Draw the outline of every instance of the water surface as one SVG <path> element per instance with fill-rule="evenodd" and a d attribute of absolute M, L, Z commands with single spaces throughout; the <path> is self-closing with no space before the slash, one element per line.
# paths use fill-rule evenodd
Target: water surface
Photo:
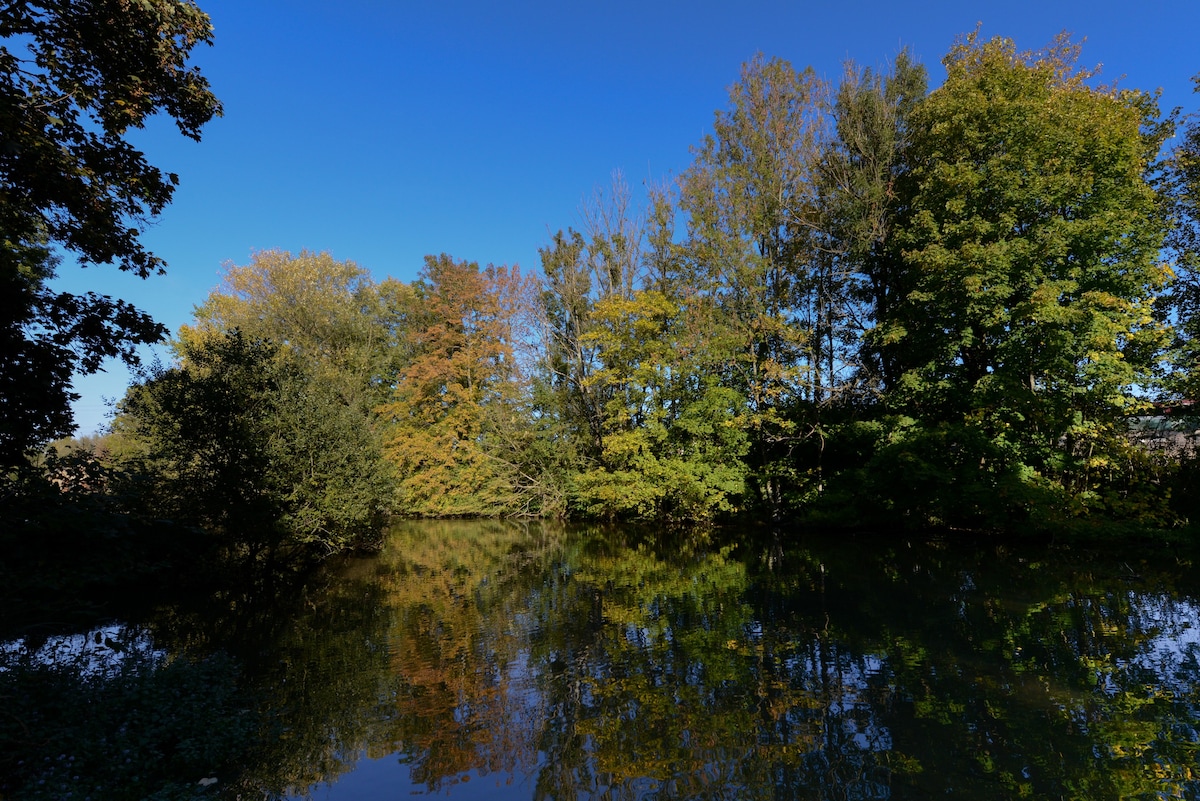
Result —
<path fill-rule="evenodd" d="M 1200 798 L 1197 753 L 1200 748 L 1200 601 L 1190 559 L 1176 553 L 1121 553 L 950 540 L 745 533 L 726 538 L 689 535 L 651 538 L 629 530 L 578 530 L 488 522 L 423 522 L 398 525 L 382 554 L 341 565 L 336 571 L 260 602 L 251 596 L 229 596 L 199 610 L 161 609 L 141 623 L 138 635 L 166 654 L 221 652 L 235 665 L 243 721 L 252 706 L 255 746 L 245 752 L 246 777 L 220 777 L 204 794 L 330 799 L 382 799 L 431 795 L 455 799 L 823 799 Z"/>

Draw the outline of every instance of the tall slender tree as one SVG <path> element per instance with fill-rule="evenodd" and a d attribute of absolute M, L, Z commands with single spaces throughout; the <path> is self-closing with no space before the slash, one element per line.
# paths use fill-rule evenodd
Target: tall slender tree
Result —
<path fill-rule="evenodd" d="M 928 92 L 925 66 L 913 61 L 908 51 L 900 51 L 889 69 L 882 72 L 848 63 L 828 109 L 833 127 L 818 173 L 824 249 L 834 261 L 829 281 L 833 296 L 834 319 L 825 327 L 827 374 L 833 376 L 841 369 L 857 372 L 849 386 L 861 400 L 878 400 L 878 393 L 895 385 L 895 367 L 881 358 L 883 351 L 873 346 L 875 325 L 898 300 L 899 288 L 891 277 L 894 267 L 885 250 L 900 206 L 896 183 L 904 168 L 911 135 L 908 116 Z"/>
<path fill-rule="evenodd" d="M 540 250 L 545 281 L 540 304 L 544 350 L 542 372 L 544 410 L 559 421 L 579 459 L 596 459 L 603 447 L 604 410 L 611 388 L 591 378 L 599 366 L 597 343 L 587 337 L 596 324 L 593 312 L 596 303 L 611 298 L 630 298 L 642 283 L 645 224 L 634 208 L 631 192 L 621 173 L 617 172 L 607 193 L 598 189 L 582 207 L 583 231 L 557 231 L 550 244 Z"/>
<path fill-rule="evenodd" d="M 1161 300 L 1160 309 L 1174 326 L 1175 337 L 1172 344 L 1173 360 L 1168 377 L 1168 391 L 1177 398 L 1192 400 L 1200 398 L 1200 118 L 1193 116 L 1185 123 L 1180 142 L 1170 153 L 1164 189 L 1164 196 L 1171 225 L 1168 237 L 1173 263 L 1174 276 L 1168 291 Z M 1200 94 L 1200 74 L 1194 77 L 1196 91 Z"/>
<path fill-rule="evenodd" d="M 823 87 L 811 69 L 798 73 L 788 62 L 759 56 L 744 66 L 740 80 L 730 88 L 730 108 L 717 112 L 713 132 L 695 150 L 695 162 L 682 178 L 680 206 L 688 215 L 687 251 L 698 286 L 689 312 L 709 320 L 722 332 L 711 337 L 710 368 L 724 376 L 726 386 L 744 396 L 744 425 L 754 444 L 750 457 L 763 501 L 777 508 L 782 501 L 781 484 L 771 471 L 785 461 L 792 446 L 806 434 L 797 428 L 794 412 L 801 405 L 821 401 L 825 385 L 822 331 L 831 310 L 823 290 L 827 261 L 821 258 L 814 235 L 817 222 L 814 172 L 826 132 L 820 104 Z"/>

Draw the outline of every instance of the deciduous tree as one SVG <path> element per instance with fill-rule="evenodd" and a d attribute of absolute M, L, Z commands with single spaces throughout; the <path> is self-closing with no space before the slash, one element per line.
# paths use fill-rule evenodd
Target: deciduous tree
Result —
<path fill-rule="evenodd" d="M 907 163 L 906 156 L 912 134 L 908 116 L 927 93 L 926 69 L 903 50 L 886 71 L 860 69 L 851 63 L 847 67 L 827 109 L 834 132 L 825 145 L 817 175 L 823 249 L 833 261 L 829 283 L 836 313 L 822 331 L 828 376 L 837 377 L 840 371 L 854 371 L 852 381 L 833 381 L 834 388 L 852 389 L 857 401 L 877 402 L 880 392 L 895 385 L 894 365 L 880 359 L 881 351 L 872 347 L 874 326 L 898 300 L 893 263 L 886 250 L 900 205 L 896 183 Z"/>
<path fill-rule="evenodd" d="M 591 378 L 599 367 L 597 343 L 587 338 L 595 326 L 594 305 L 612 297 L 629 299 L 639 288 L 644 278 L 643 244 L 646 232 L 645 222 L 635 209 L 630 189 L 618 171 L 608 193 L 598 189 L 582 207 L 583 231 L 558 231 L 550 244 L 540 250 L 545 281 L 539 304 L 544 349 L 540 374 L 543 410 L 557 421 L 578 459 L 595 459 L 601 450 L 608 386 Z"/>
<path fill-rule="evenodd" d="M 299 549 L 327 553 L 374 541 L 391 501 L 392 478 L 373 433 L 363 425 L 361 416 L 343 402 L 334 385 L 313 381 L 304 364 L 269 341 L 251 338 L 234 329 L 180 344 L 180 366 L 159 371 L 142 384 L 132 387 L 120 405 L 114 429 L 123 440 L 124 465 L 133 476 L 144 476 L 143 501 L 154 514 L 201 525 L 234 553 Z"/>
<path fill-rule="evenodd" d="M 1177 397 L 1194 400 L 1200 397 L 1200 118 L 1193 116 L 1185 124 L 1181 140 L 1171 153 L 1163 189 L 1171 225 L 1167 240 L 1173 259 L 1174 276 L 1168 291 L 1161 300 L 1160 308 L 1174 325 L 1173 364 L 1169 374 L 1168 391 Z M 1200 74 L 1193 78 L 1200 93 Z"/>
<path fill-rule="evenodd" d="M 1081 501 L 1090 496 L 1092 472 L 1106 469 L 1123 443 L 1124 418 L 1140 407 L 1133 387 L 1148 380 L 1162 332 L 1151 318 L 1151 302 L 1167 276 L 1158 256 L 1164 237 L 1150 176 L 1164 133 L 1152 96 L 1095 85 L 1092 73 L 1077 66 L 1079 47 L 1062 36 L 1043 53 L 1020 53 L 1008 39 L 982 40 L 971 34 L 946 56 L 947 81 L 912 112 L 907 171 L 900 183 L 902 209 L 889 246 L 899 266 L 891 293 L 899 302 L 883 311 L 877 342 L 901 370 L 890 401 L 918 420 L 920 431 L 940 430 L 945 454 L 986 476 L 1016 470 L 1028 480 L 1066 480 Z M 963 452 L 979 441 L 990 443 L 983 453 Z"/>
<path fill-rule="evenodd" d="M 414 332 L 415 356 L 397 378 L 393 396 L 377 410 L 389 425 L 384 450 L 400 471 L 399 510 L 410 515 L 444 516 L 517 513 L 533 510 L 527 505 L 538 492 L 539 478 L 522 470 L 528 409 L 517 348 L 523 338 L 522 319 L 531 310 L 536 284 L 517 269 L 457 261 L 446 255 L 427 258 L 418 287 L 423 325 Z"/>
<path fill-rule="evenodd" d="M 94 372 L 108 356 L 136 363 L 135 345 L 160 340 L 166 330 L 128 304 L 92 293 L 81 295 L 54 292 L 47 287 L 55 266 L 48 249 L 57 246 L 86 264 L 112 264 L 143 277 L 162 270 L 166 262 L 144 249 L 138 238 L 144 225 L 165 208 L 179 179 L 152 166 L 126 136 L 156 112 L 166 112 L 185 136 L 198 140 L 201 127 L 222 110 L 204 78 L 186 63 L 196 45 L 212 42 L 211 20 L 188 0 L 86 0 L 82 2 L 23 0 L 0 5 L 0 298 L 0 390 L 0 462 L 15 465 L 28 448 L 70 432 L 71 371 Z"/>
<path fill-rule="evenodd" d="M 333 386 L 345 403 L 366 416 L 390 393 L 389 377 L 405 367 L 411 355 L 409 330 L 415 310 L 414 288 L 390 278 L 377 284 L 368 271 L 350 261 L 337 261 L 328 253 L 301 252 L 297 255 L 277 250 L 256 252 L 248 265 L 226 265 L 221 283 L 195 311 L 195 323 L 181 327 L 178 339 L 189 344 L 211 335 L 236 330 L 250 338 L 268 340 L 297 362 L 307 365 L 313 380 Z"/>
<path fill-rule="evenodd" d="M 595 516 L 684 521 L 706 520 L 737 509 L 745 493 L 746 475 L 744 460 L 748 437 L 737 421 L 740 397 L 732 390 L 707 377 L 690 372 L 699 364 L 680 352 L 685 334 L 680 306 L 658 290 L 639 290 L 629 297 L 612 296 L 595 304 L 594 327 L 584 339 L 597 347 L 598 367 L 585 384 L 601 388 L 606 400 L 600 434 L 602 446 L 597 458 L 575 478 L 580 500 L 588 513 Z"/>
<path fill-rule="evenodd" d="M 820 403 L 828 394 L 823 332 L 833 314 L 828 291 L 828 259 L 823 258 L 814 235 L 817 229 L 815 169 L 826 133 L 821 104 L 824 88 L 812 70 L 796 71 L 787 61 L 759 57 L 744 66 L 740 80 L 730 88 L 730 108 L 717 112 L 713 132 L 695 150 L 695 162 L 682 178 L 680 206 L 688 214 L 687 255 L 696 284 L 688 313 L 709 323 L 709 369 L 721 375 L 726 386 L 745 398 L 741 424 L 750 433 L 753 446 L 749 457 L 761 499 L 768 507 L 779 508 L 784 496 L 777 472 L 793 444 L 804 437 L 792 413 L 802 404 Z"/>

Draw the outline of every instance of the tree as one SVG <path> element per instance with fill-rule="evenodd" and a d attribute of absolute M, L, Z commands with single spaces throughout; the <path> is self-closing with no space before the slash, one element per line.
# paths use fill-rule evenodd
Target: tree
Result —
<path fill-rule="evenodd" d="M 605 384 L 591 380 L 594 372 L 599 368 L 597 342 L 588 340 L 589 333 L 595 328 L 594 305 L 609 298 L 630 298 L 638 288 L 644 272 L 642 248 L 646 225 L 632 206 L 631 193 L 620 172 L 616 172 L 609 193 L 597 189 L 581 209 L 584 231 L 557 231 L 550 245 L 539 250 L 545 280 L 539 303 L 544 350 L 541 368 L 543 407 L 564 428 L 567 444 L 580 460 L 596 459 L 602 449 L 605 408 L 609 398 Z"/>
<path fill-rule="evenodd" d="M 586 242 L 579 232 L 569 229 L 554 234 L 552 243 L 540 250 L 544 287 L 539 299 L 544 355 L 539 376 L 538 396 L 545 415 L 555 420 L 560 430 L 556 438 L 575 453 L 572 462 L 579 458 L 594 458 L 602 446 L 603 400 L 597 396 L 589 377 L 596 370 L 595 346 L 586 342 L 585 337 L 592 327 L 592 307 L 594 303 L 593 278 L 588 263 Z"/>
<path fill-rule="evenodd" d="M 211 20 L 190 0 L 82 0 L 30 0 L 0 4 L 0 298 L 0 384 L 5 402 L 0 407 L 0 462 L 17 465 L 29 448 L 70 432 L 71 372 L 95 372 L 108 356 L 136 364 L 135 346 L 160 340 L 166 330 L 129 304 L 93 293 L 78 296 L 53 292 L 46 286 L 56 264 L 51 248 L 59 248 L 87 264 L 112 264 L 143 277 L 163 270 L 166 262 L 145 250 L 138 238 L 143 227 L 169 204 L 179 178 L 150 165 L 125 136 L 160 110 L 172 118 L 183 135 L 198 140 L 201 127 L 222 110 L 204 78 L 186 62 L 195 45 L 212 42 Z"/>
<path fill-rule="evenodd" d="M 272 455 L 267 443 L 270 435 L 264 423 L 274 416 L 279 378 L 271 368 L 276 349 L 268 343 L 233 333 L 182 346 L 187 365 L 159 370 L 142 383 L 131 387 L 119 405 L 113 428 L 117 441 L 117 459 L 126 477 L 146 477 L 137 495 L 160 517 L 203 527 L 234 546 L 247 535 L 256 537 L 255 550 L 276 540 L 275 523 L 283 513 L 279 489 L 271 486 Z"/>
<path fill-rule="evenodd" d="M 886 249 L 900 204 L 895 185 L 904 168 L 912 132 L 908 121 L 912 111 L 928 92 L 925 66 L 914 62 L 908 52 L 902 50 L 886 73 L 849 64 L 828 108 L 834 135 L 827 141 L 817 174 L 824 245 L 834 262 L 830 283 L 837 294 L 841 319 L 825 328 L 827 375 L 836 375 L 837 366 L 854 368 L 858 374 L 850 386 L 863 399 L 876 400 L 879 392 L 894 385 L 894 371 L 869 347 L 871 327 L 896 303 L 894 282 L 890 278 L 892 267 Z"/>
<path fill-rule="evenodd" d="M 745 488 L 745 435 L 734 419 L 742 408 L 738 394 L 706 375 L 705 346 L 691 323 L 693 283 L 683 270 L 682 248 L 673 242 L 674 199 L 663 188 L 651 188 L 648 209 L 637 208 L 619 172 L 609 192 L 597 191 L 581 210 L 585 232 L 559 232 L 541 253 L 545 278 L 540 307 L 545 347 L 535 394 L 540 419 L 550 422 L 540 433 L 539 441 L 549 439 L 560 454 L 576 510 L 595 517 L 670 520 L 707 519 L 736 508 Z"/>
<path fill-rule="evenodd" d="M 908 165 L 898 184 L 901 212 L 888 247 L 896 266 L 888 293 L 898 302 L 882 310 L 874 341 L 884 361 L 899 367 L 891 407 L 915 418 L 920 435 L 935 434 L 938 452 L 963 476 L 986 482 L 1017 475 L 1023 483 L 1065 482 L 1081 501 L 1093 496 L 1095 475 L 1108 469 L 1123 446 L 1124 418 L 1140 407 L 1133 388 L 1148 382 L 1163 332 L 1151 319 L 1151 303 L 1167 274 L 1158 259 L 1164 236 L 1149 175 L 1166 131 L 1151 95 L 1089 84 L 1092 73 L 1077 67 L 1079 47 L 1062 36 L 1042 54 L 1018 53 L 1010 39 L 980 40 L 973 34 L 955 46 L 946 58 L 947 81 L 912 111 Z"/>
<path fill-rule="evenodd" d="M 784 60 L 757 58 L 743 67 L 741 79 L 730 88 L 730 109 L 716 113 L 715 131 L 695 149 L 695 162 L 682 178 L 680 206 L 688 215 L 687 257 L 692 263 L 694 289 L 688 314 L 707 322 L 711 370 L 723 376 L 724 384 L 744 397 L 743 424 L 754 442 L 749 457 L 762 502 L 778 510 L 784 496 L 777 470 L 794 444 L 808 434 L 797 426 L 792 413 L 801 405 L 822 403 L 830 391 L 824 334 L 834 316 L 827 261 L 818 248 L 814 170 L 826 135 L 820 102 L 825 89 L 811 69 L 799 72 Z"/>
<path fill-rule="evenodd" d="M 575 480 L 580 503 L 591 516 L 684 521 L 706 520 L 735 510 L 745 491 L 745 432 L 735 423 L 740 399 L 737 393 L 690 371 L 697 364 L 681 354 L 681 307 L 657 290 L 639 290 L 630 297 L 611 296 L 594 304 L 593 327 L 583 339 L 597 348 L 598 368 L 585 380 L 585 387 L 598 388 L 605 399 L 600 435 L 602 447 L 594 462 L 584 465 Z"/>
<path fill-rule="evenodd" d="M 421 300 L 413 361 L 398 375 L 393 396 L 377 410 L 386 422 L 384 450 L 401 474 L 397 506 L 402 513 L 429 516 L 456 516 L 535 512 L 541 478 L 522 469 L 526 442 L 528 407 L 518 349 L 523 336 L 522 321 L 532 307 L 536 283 L 515 269 L 457 261 L 446 255 L 427 258 L 417 290 Z"/>
<path fill-rule="evenodd" d="M 361 415 L 344 403 L 335 386 L 312 380 L 304 364 L 269 341 L 247 337 L 234 329 L 180 344 L 180 366 L 162 370 L 129 391 L 120 405 L 113 429 L 123 441 L 121 460 L 127 476 L 144 481 L 139 493 L 151 514 L 203 527 L 230 553 L 254 555 L 304 549 L 326 554 L 374 541 L 390 503 L 392 478 L 374 433 L 363 425 Z"/>
<path fill-rule="evenodd" d="M 276 529 L 281 542 L 312 544 L 333 550 L 373 537 L 382 512 L 392 504 L 393 474 L 382 453 L 381 431 L 374 409 L 390 390 L 388 381 L 401 357 L 413 301 L 412 288 L 391 280 L 377 286 L 366 271 L 351 262 L 337 262 L 327 253 L 257 252 L 248 266 L 227 265 L 222 284 L 196 309 L 194 325 L 183 326 L 174 347 L 179 366 L 159 373 L 128 396 L 117 425 L 151 453 L 150 466 L 167 476 L 164 503 L 173 503 L 181 489 L 170 482 L 184 471 L 199 470 L 188 482 L 210 490 L 182 494 L 198 506 L 184 510 L 184 516 L 221 531 L 258 519 L 264 531 Z M 236 498 L 257 486 L 260 507 L 251 508 Z M 219 517 L 222 509 L 243 509 L 233 519 Z M 204 458 L 206 430 L 213 450 L 211 458 Z M 223 500 L 221 493 L 235 493 L 234 500 Z"/>
<path fill-rule="evenodd" d="M 1169 377 L 1168 390 L 1177 397 L 1188 399 L 1200 398 L 1200 120 L 1193 115 L 1184 128 L 1180 143 L 1173 149 L 1169 160 L 1164 193 L 1171 224 L 1167 242 L 1173 254 L 1174 279 L 1162 302 L 1162 309 L 1175 325 L 1176 338 L 1173 344 L 1174 368 Z M 1193 79 L 1200 93 L 1200 73 Z"/>
<path fill-rule="evenodd" d="M 349 261 L 338 262 L 328 253 L 301 252 L 297 255 L 277 250 L 256 252 L 248 265 L 226 265 L 220 286 L 195 310 L 195 323 L 181 327 L 178 338 L 188 344 L 208 336 L 236 330 L 253 339 L 265 339 L 279 346 L 280 352 L 309 367 L 313 380 L 334 386 L 345 404 L 369 417 L 390 391 L 388 378 L 406 366 L 411 356 L 409 319 L 414 312 L 415 294 L 411 286 L 389 279 L 377 285 L 367 270 Z"/>

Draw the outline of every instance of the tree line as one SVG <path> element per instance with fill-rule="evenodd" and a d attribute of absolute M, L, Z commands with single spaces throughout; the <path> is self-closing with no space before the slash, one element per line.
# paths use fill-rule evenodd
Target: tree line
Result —
<path fill-rule="evenodd" d="M 1152 94 L 1106 86 L 1079 64 L 1079 47 L 1064 37 L 1037 53 L 1019 52 L 1011 41 L 970 35 L 946 55 L 946 84 L 927 92 L 925 69 L 903 52 L 883 71 L 850 67 L 835 86 L 782 60 L 759 57 L 747 63 L 689 167 L 674 183 L 650 187 L 641 202 L 621 179 L 583 205 L 579 227 L 560 230 L 541 250 L 541 274 L 429 256 L 417 282 L 373 281 L 366 270 L 323 254 L 266 252 L 234 267 L 174 343 L 179 363 L 129 391 L 113 429 L 164 476 L 188 464 L 204 476 L 180 475 L 182 485 L 248 491 L 259 477 L 264 504 L 288 498 L 287 526 L 310 536 L 352 527 L 375 511 L 427 516 L 535 515 L 701 522 L 740 514 L 992 528 L 1103 518 L 1169 527 L 1187 516 L 1169 497 L 1189 470 L 1130 439 L 1130 418 L 1153 414 L 1152 398 L 1191 396 L 1197 127 L 1185 124 L 1182 144 L 1164 151 L 1177 117 L 1160 113 Z M 234 438 L 203 461 L 219 430 Z"/>
<path fill-rule="evenodd" d="M 234 266 L 173 341 L 174 363 L 149 372 L 121 401 L 105 445 L 109 487 L 147 514 L 192 521 L 253 551 L 288 546 L 336 550 L 370 538 L 384 516 L 518 515 L 692 523 L 746 516 L 836 524 L 999 529 L 1108 525 L 1171 528 L 1189 523 L 1188 496 L 1198 474 L 1190 451 L 1146 448 L 1130 427 L 1159 414 L 1154 401 L 1195 399 L 1200 296 L 1200 123 L 1159 109 L 1155 94 L 1102 83 L 1065 34 L 1036 53 L 973 33 L 960 39 L 945 56 L 946 82 L 929 92 L 925 68 L 903 51 L 882 70 L 849 65 L 836 83 L 763 55 L 747 62 L 684 173 L 637 196 L 620 177 L 582 206 L 578 226 L 560 230 L 540 249 L 540 273 L 431 255 L 414 282 L 375 281 L 366 269 L 323 253 L 266 251 Z"/>

